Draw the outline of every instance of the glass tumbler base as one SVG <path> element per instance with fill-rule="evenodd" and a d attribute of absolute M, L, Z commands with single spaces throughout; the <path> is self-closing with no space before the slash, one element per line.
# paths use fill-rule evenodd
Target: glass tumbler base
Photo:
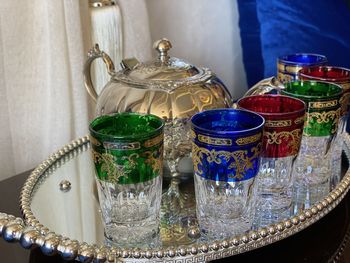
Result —
<path fill-rule="evenodd" d="M 292 177 L 291 179 L 293 159 L 296 157 L 292 156 L 285 157 L 275 158 L 270 158 L 262 157 L 261 160 L 260 170 L 257 179 L 257 209 L 264 210 L 280 210 L 287 209 L 291 206 L 292 198 Z"/>
<path fill-rule="evenodd" d="M 229 237 L 233 235 L 239 235 L 244 233 L 251 229 L 252 219 L 255 201 L 254 200 L 253 188 L 254 178 L 247 180 L 234 182 L 216 181 L 203 179 L 201 176 L 195 175 L 196 206 L 197 210 L 196 213 L 201 231 L 207 236 L 214 238 L 220 239 Z"/>
<path fill-rule="evenodd" d="M 272 191 L 277 189 L 271 189 L 271 191 L 266 191 L 269 189 L 264 189 L 265 191 L 259 191 L 258 197 L 257 200 L 257 210 L 263 210 L 261 211 L 267 210 L 276 211 L 288 209 L 291 205 L 292 201 L 292 189 L 287 189 L 279 190 L 275 192 Z"/>
<path fill-rule="evenodd" d="M 251 229 L 252 225 L 251 219 L 247 218 L 228 219 L 206 218 L 201 218 L 199 221 L 199 225 L 202 232 L 207 237 L 214 239 L 223 239 L 231 237 L 237 235 L 243 234 L 247 232 Z"/>
<path fill-rule="evenodd" d="M 159 246 L 159 222 L 155 221 L 149 224 L 144 226 L 131 226 L 126 224 L 124 225 L 120 225 L 112 224 L 105 227 L 105 241 L 107 245 L 129 247 L 138 247 L 142 245 L 146 248 L 153 248 Z"/>
<path fill-rule="evenodd" d="M 327 180 L 321 183 L 312 185 L 300 184 L 296 184 L 294 187 L 294 209 L 294 213 L 297 213 L 301 211 L 301 210 L 308 209 L 313 205 L 320 201 L 326 197 L 330 191 L 330 180 Z"/>

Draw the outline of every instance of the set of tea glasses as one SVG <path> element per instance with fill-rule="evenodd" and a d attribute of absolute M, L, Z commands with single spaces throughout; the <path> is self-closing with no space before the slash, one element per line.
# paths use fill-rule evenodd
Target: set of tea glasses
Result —
<path fill-rule="evenodd" d="M 350 93 L 350 69 L 328 66 L 326 56 L 314 54 L 294 54 L 277 58 L 278 77 L 263 80 L 250 89 L 245 96 L 234 103 L 222 82 L 209 70 L 195 67 L 180 59 L 169 57 L 167 53 L 172 44 L 167 40 L 161 39 L 154 44 L 159 54 L 158 60 L 151 63 L 140 63 L 134 60 L 123 61 L 123 71 L 112 72 L 113 64 L 107 55 L 96 47 L 91 53 L 87 63 L 86 86 L 97 101 L 97 118 L 90 123 L 90 139 L 96 171 L 96 182 L 107 243 L 125 246 L 158 246 L 159 226 L 162 220 L 173 222 L 188 220 L 194 221 L 199 230 L 194 237 L 199 239 L 207 237 L 222 239 L 277 222 L 313 205 L 328 194 L 341 178 L 341 160 L 342 144 L 346 131 Z M 196 208 L 193 217 L 189 218 L 186 203 L 188 197 L 181 194 L 179 187 L 181 180 L 180 163 L 190 159 L 193 172 Z M 112 73 L 112 80 L 103 90 L 98 99 L 88 72 L 91 62 L 98 57 L 103 59 Z M 162 192 L 163 171 L 170 176 L 170 185 L 166 191 Z M 167 215 L 162 214 L 162 206 L 166 207 Z"/>

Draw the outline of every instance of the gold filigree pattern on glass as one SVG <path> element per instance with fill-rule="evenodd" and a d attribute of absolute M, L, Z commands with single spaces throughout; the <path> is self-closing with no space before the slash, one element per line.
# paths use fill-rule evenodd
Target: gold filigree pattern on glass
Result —
<path fill-rule="evenodd" d="M 136 153 L 130 154 L 132 155 L 122 157 L 121 161 L 127 161 L 127 164 L 124 163 L 123 165 L 117 163 L 116 157 L 111 154 L 107 153 L 99 153 L 93 150 L 92 149 L 93 161 L 96 163 L 101 163 L 101 171 L 107 174 L 106 180 L 112 183 L 118 183 L 121 176 L 127 178 L 130 173 L 136 168 L 136 159 L 140 157 L 140 155 Z M 141 154 L 141 157 L 144 156 L 145 158 L 145 164 L 150 164 L 154 171 L 162 171 L 162 167 L 163 159 L 156 157 L 159 155 L 158 151 L 146 151 Z M 161 147 L 160 152 L 163 152 L 163 147 Z"/>
<path fill-rule="evenodd" d="M 206 143 L 211 145 L 224 146 L 231 146 L 232 144 L 232 140 L 230 139 L 220 138 L 216 138 L 204 135 L 198 134 L 198 140 L 203 143 Z"/>
<path fill-rule="evenodd" d="M 222 164 L 222 157 L 229 164 L 228 169 L 235 169 L 236 174 L 229 174 L 228 177 L 232 179 L 240 179 L 244 178 L 245 172 L 253 167 L 252 159 L 256 159 L 256 157 L 260 154 L 261 144 L 259 144 L 251 149 L 252 156 L 250 158 L 248 155 L 248 150 L 239 150 L 231 152 L 227 151 L 217 151 L 213 149 L 209 150 L 205 148 L 199 147 L 196 144 L 192 143 L 192 155 L 194 167 L 194 173 L 200 175 L 204 173 L 199 166 L 203 164 L 201 159 L 205 158 L 210 163 Z"/>
<path fill-rule="evenodd" d="M 236 143 L 239 145 L 244 145 L 256 142 L 261 139 L 261 133 L 247 137 L 240 138 L 236 140 Z"/>
<path fill-rule="evenodd" d="M 332 122 L 332 125 L 333 127 L 331 131 L 332 134 L 336 132 L 337 128 L 337 125 L 340 117 L 341 111 L 340 107 L 339 109 L 330 111 L 305 113 L 307 116 L 305 120 L 304 129 L 304 135 L 308 136 L 310 135 L 307 131 L 307 126 L 308 128 L 311 119 L 314 119 L 318 124 L 322 124 Z"/>
<path fill-rule="evenodd" d="M 118 183 L 120 177 L 124 177 L 127 178 L 132 169 L 136 168 L 136 163 L 134 159 L 139 157 L 138 154 L 133 154 L 127 157 L 128 160 L 129 161 L 128 166 L 122 165 L 117 164 L 115 158 L 112 154 L 107 153 L 103 153 L 101 154 L 93 150 L 92 149 L 93 161 L 96 163 L 102 163 L 101 167 L 101 171 L 106 173 L 107 175 L 107 180 L 112 183 Z"/>
<path fill-rule="evenodd" d="M 294 129 L 296 130 L 289 131 L 275 132 L 277 131 L 271 132 L 264 132 L 264 136 L 267 144 L 281 144 L 284 140 L 288 141 L 290 139 L 288 146 L 291 150 L 291 155 L 296 155 L 298 152 L 301 139 L 301 129 Z"/>
<path fill-rule="evenodd" d="M 113 150 L 136 150 L 141 148 L 140 143 L 138 142 L 103 142 L 103 146 L 108 149 Z"/>
<path fill-rule="evenodd" d="M 298 65 L 299 66 L 284 65 L 278 64 L 278 71 L 290 73 L 298 73 L 302 67 Z"/>
<path fill-rule="evenodd" d="M 144 146 L 148 148 L 154 146 L 158 144 L 162 141 L 164 137 L 163 135 L 158 135 L 160 136 L 155 137 L 144 142 Z"/>
<path fill-rule="evenodd" d="M 322 109 L 332 107 L 334 107 L 338 105 L 338 100 L 332 100 L 330 101 L 321 101 L 313 102 L 309 102 L 308 106 L 310 107 L 308 108 L 317 109 Z"/>
<path fill-rule="evenodd" d="M 305 118 L 305 115 L 301 117 L 295 119 L 294 122 L 295 124 L 299 124 L 303 122 L 304 122 Z"/>
<path fill-rule="evenodd" d="M 292 121 L 290 120 L 266 120 L 265 125 L 265 127 L 275 127 L 273 128 L 282 127 L 287 127 L 292 125 Z"/>

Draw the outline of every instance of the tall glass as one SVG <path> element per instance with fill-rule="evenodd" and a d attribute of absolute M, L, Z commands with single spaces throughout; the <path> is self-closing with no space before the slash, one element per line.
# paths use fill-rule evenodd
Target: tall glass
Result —
<path fill-rule="evenodd" d="M 334 140 L 334 145 L 332 148 L 331 159 L 330 157 L 332 174 L 331 181 L 331 188 L 333 188 L 337 185 L 340 180 L 341 176 L 341 158 L 342 146 L 346 132 L 346 129 L 349 116 L 350 89 L 350 69 L 342 68 L 340 67 L 326 66 L 317 67 L 305 68 L 299 71 L 300 78 L 304 80 L 314 80 L 331 82 L 337 84 L 341 86 L 343 90 L 343 94 L 340 101 L 341 105 L 341 115 L 337 132 L 336 137 Z"/>
<path fill-rule="evenodd" d="M 278 57 L 277 62 L 277 68 L 278 78 L 282 83 L 292 81 L 300 79 L 299 78 L 298 72 L 303 68 L 307 67 L 327 65 L 327 58 L 324 56 L 319 54 L 303 53 L 297 53 L 295 54 L 285 55 Z"/>
<path fill-rule="evenodd" d="M 331 172 L 329 163 L 331 150 L 332 141 L 337 130 L 341 110 L 339 101 L 342 95 L 342 88 L 338 85 L 326 82 L 310 81 L 296 81 L 285 84 L 285 88 L 282 92 L 282 94 L 298 98 L 304 101 L 307 105 L 306 116 L 303 133 L 300 151 L 295 163 L 293 172 L 296 179 L 295 183 L 296 197 L 299 200 L 297 206 L 301 208 L 308 207 L 323 198 L 328 194 L 330 185 L 329 186 Z"/>
<path fill-rule="evenodd" d="M 238 107 L 258 113 L 265 118 L 265 123 L 260 167 L 257 179 L 257 190 L 258 200 L 257 213 L 256 217 L 261 221 L 260 225 L 265 224 L 269 224 L 289 216 L 292 200 L 292 187 L 293 183 L 292 176 L 292 169 L 294 161 L 299 151 L 304 122 L 305 108 L 305 103 L 298 99 L 290 97 L 277 95 L 257 95 L 240 99 L 237 103 Z"/>
<path fill-rule="evenodd" d="M 159 117 L 149 114 L 127 113 L 129 112 L 102 116 L 92 121 L 89 128 L 92 148 L 92 154 L 96 170 L 96 181 L 100 205 L 107 241 L 113 244 L 128 246 L 140 245 L 153 246 L 159 231 L 160 209 L 162 186 L 163 129 L 164 123 Z"/>
<path fill-rule="evenodd" d="M 243 110 L 224 109 L 205 111 L 194 115 L 191 120 L 193 141 L 192 148 L 192 156 L 194 168 L 195 189 L 196 197 L 196 211 L 200 226 L 203 232 L 216 238 L 222 238 L 242 233 L 250 229 L 254 210 L 254 185 L 255 177 L 258 172 L 264 120 L 261 116 L 255 113 Z"/>

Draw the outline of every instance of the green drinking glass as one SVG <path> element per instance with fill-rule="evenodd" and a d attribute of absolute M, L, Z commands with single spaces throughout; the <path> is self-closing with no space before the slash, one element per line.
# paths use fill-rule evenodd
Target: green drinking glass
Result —
<path fill-rule="evenodd" d="M 282 92 L 282 94 L 303 100 L 307 104 L 306 119 L 304 127 L 304 135 L 309 136 L 327 136 L 332 135 L 336 132 L 341 111 L 339 101 L 342 95 L 342 88 L 338 85 L 326 82 L 314 81 L 295 81 L 293 82 L 285 83 L 285 88 Z"/>
<path fill-rule="evenodd" d="M 138 245 L 142 243 L 152 246 L 153 241 L 159 232 L 160 208 L 162 185 L 163 133 L 164 121 L 155 115 L 125 112 L 111 115 L 100 116 L 90 123 L 90 139 L 92 147 L 92 155 L 96 170 L 96 180 L 106 239 L 113 244 L 128 246 Z"/>
<path fill-rule="evenodd" d="M 303 100 L 307 107 L 301 144 L 299 153 L 295 161 L 293 170 L 295 193 L 296 206 L 295 210 L 307 208 L 324 198 L 330 192 L 330 179 L 331 175 L 330 162 L 333 144 L 332 141 L 337 131 L 338 124 L 341 113 L 340 102 L 339 102 L 342 95 L 342 88 L 338 85 L 331 83 L 318 81 L 304 80 L 285 83 L 285 88 L 281 93 L 285 95 L 294 97 Z"/>

